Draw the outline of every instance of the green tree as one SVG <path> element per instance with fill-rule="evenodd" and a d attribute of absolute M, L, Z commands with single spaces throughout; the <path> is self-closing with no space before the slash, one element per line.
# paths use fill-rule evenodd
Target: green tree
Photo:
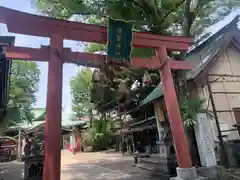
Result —
<path fill-rule="evenodd" d="M 40 72 L 35 62 L 28 62 L 21 60 L 14 60 L 16 61 L 12 61 L 11 74 L 10 81 L 9 94 L 9 98 L 8 107 L 9 107 L 7 115 L 1 125 L 6 127 L 13 124 L 24 121 L 30 122 L 32 121 L 34 117 L 33 111 L 33 105 L 34 105 L 36 101 L 36 97 L 35 93 L 38 91 L 38 87 Z"/>
<path fill-rule="evenodd" d="M 110 16 L 119 19 L 134 20 L 134 29 L 138 31 L 147 31 L 167 35 L 182 35 L 186 36 L 193 35 L 198 35 L 202 33 L 204 28 L 220 20 L 240 4 L 240 0 L 224 0 L 226 1 L 218 0 L 84 0 L 69 1 L 63 0 L 35 0 L 36 5 L 41 12 L 47 15 L 65 19 L 70 17 L 74 14 L 80 15 L 81 20 L 89 22 L 87 23 L 106 25 L 107 21 L 103 17 Z M 150 49 L 143 49 L 135 48 L 133 51 L 133 55 L 139 57 L 148 57 L 152 56 L 154 51 Z M 91 44 L 85 46 L 85 51 L 90 52 L 102 51 L 107 48 L 103 45 L 97 44 Z M 176 72 L 179 74 L 175 77 L 180 77 L 175 81 L 186 83 L 184 72 Z M 187 86 L 183 86 L 186 88 L 180 88 L 182 92 L 179 94 L 186 94 Z"/>
<path fill-rule="evenodd" d="M 164 35 L 182 35 L 186 36 L 202 34 L 204 28 L 209 26 L 222 19 L 240 4 L 240 0 L 224 0 L 226 1 L 218 0 L 84 0 L 69 1 L 63 0 L 35 0 L 36 5 L 41 12 L 45 14 L 59 18 L 63 18 L 65 19 L 70 17 L 74 14 L 77 14 L 81 16 L 81 20 L 86 21 L 89 23 L 106 25 L 107 24 L 105 16 L 110 16 L 119 19 L 134 20 L 134 29 L 138 31 L 147 31 Z M 184 83 L 183 88 L 177 88 L 181 90 L 180 94 L 185 96 L 187 89 L 185 76 L 185 72 L 177 72 L 176 86 L 177 85 Z M 133 55 L 139 57 L 151 57 L 155 52 L 150 49 L 141 49 L 135 48 L 133 51 Z M 104 45 L 94 44 L 90 44 L 85 47 L 86 52 L 104 51 L 105 47 Z M 185 54 L 181 53 L 182 57 Z"/>
<path fill-rule="evenodd" d="M 236 7 L 240 4 L 240 0 L 227 0 L 223 1 L 219 0 L 84 0 L 69 1 L 63 0 L 36 0 L 36 6 L 44 13 L 48 15 L 60 18 L 68 18 L 74 14 L 77 14 L 90 17 L 94 16 L 101 17 L 109 15 L 116 18 L 135 21 L 135 28 L 138 30 L 144 30 L 164 34 L 180 34 L 184 35 L 197 34 L 201 33 L 204 28 L 222 19 L 223 18 Z"/>
<path fill-rule="evenodd" d="M 88 68 L 81 68 L 78 72 L 76 76 L 70 81 L 70 83 L 72 94 L 72 100 L 73 106 L 72 104 L 72 109 L 75 114 L 76 117 L 78 118 L 82 117 L 86 115 L 88 116 L 90 121 L 90 125 L 91 125 L 93 114 L 94 106 L 91 102 L 91 90 L 93 85 L 92 84 L 92 70 Z"/>
<path fill-rule="evenodd" d="M 86 148 L 88 146 L 92 147 L 93 151 L 104 150 L 108 148 L 113 144 L 115 140 L 114 129 L 114 125 L 112 121 L 111 120 L 101 119 L 99 120 L 94 120 L 91 128 L 88 128 L 87 131 L 85 131 L 83 138 L 83 144 Z"/>

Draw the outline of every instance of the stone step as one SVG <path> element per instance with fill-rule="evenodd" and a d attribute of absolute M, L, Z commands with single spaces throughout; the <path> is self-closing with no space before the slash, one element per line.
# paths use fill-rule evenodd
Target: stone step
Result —
<path fill-rule="evenodd" d="M 159 160 L 155 158 L 151 157 L 147 158 L 142 158 L 138 159 L 140 160 L 140 162 L 149 164 L 156 165 L 159 163 Z"/>
<path fill-rule="evenodd" d="M 226 170 L 225 169 L 225 173 L 229 175 L 232 179 L 240 180 L 240 168 L 236 168 L 232 169 L 234 168 Z"/>
<path fill-rule="evenodd" d="M 145 170 L 152 171 L 154 170 L 154 165 L 149 164 L 141 162 L 138 163 L 133 165 L 134 166 Z"/>
<path fill-rule="evenodd" d="M 136 166 L 143 169 L 148 170 L 154 173 L 155 174 L 161 175 L 161 177 L 168 177 L 168 178 L 176 176 L 176 167 L 173 163 L 173 165 L 170 165 L 166 158 L 157 157 L 153 156 L 152 156 L 148 158 L 140 158 L 139 164 L 138 162 L 136 165 Z"/>
<path fill-rule="evenodd" d="M 195 178 L 190 180 L 208 180 L 208 178 L 204 177 L 197 177 Z M 182 180 L 182 178 L 177 177 L 174 177 L 170 178 L 170 180 Z"/>
<path fill-rule="evenodd" d="M 152 176 L 157 177 L 159 177 L 159 179 L 164 180 L 169 180 L 170 178 L 170 176 L 168 175 L 166 175 L 162 173 L 156 171 L 155 169 L 155 165 L 144 163 L 140 163 L 142 162 L 135 164 L 132 166 L 145 170 L 150 171 Z"/>

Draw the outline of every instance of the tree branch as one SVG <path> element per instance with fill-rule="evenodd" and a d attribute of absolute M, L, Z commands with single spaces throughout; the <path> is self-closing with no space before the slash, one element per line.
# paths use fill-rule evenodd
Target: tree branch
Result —
<path fill-rule="evenodd" d="M 144 12 L 144 6 L 143 6 L 139 3 L 134 0 L 130 0 L 134 5 L 140 7 Z"/>
<path fill-rule="evenodd" d="M 164 16 L 162 21 L 159 23 L 162 24 L 164 22 L 171 13 L 179 8 L 186 0 L 181 0 L 178 4 L 169 11 L 168 10 L 167 14 L 164 15 L 166 16 Z"/>

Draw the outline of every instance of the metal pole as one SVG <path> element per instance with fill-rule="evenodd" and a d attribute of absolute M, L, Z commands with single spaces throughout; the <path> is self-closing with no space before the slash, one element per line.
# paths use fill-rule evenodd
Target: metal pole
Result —
<path fill-rule="evenodd" d="M 128 139 L 129 141 L 128 137 L 129 139 L 128 133 L 127 131 L 126 138 L 126 142 L 127 140 L 126 145 L 126 150 L 128 154 L 130 152 L 129 148 L 129 144 Z M 124 120 L 126 123 L 127 119 L 127 114 L 125 109 L 124 111 Z"/>
<path fill-rule="evenodd" d="M 72 145 L 71 149 L 72 147 L 72 154 L 75 155 L 76 151 L 75 153 L 76 148 L 75 150 L 76 144 L 75 131 L 75 127 L 73 123 L 72 124 L 72 142 L 71 147 Z"/>
<path fill-rule="evenodd" d="M 135 149 L 134 138 L 134 133 L 132 131 L 132 143 L 133 149 L 133 153 L 135 153 Z"/>
<path fill-rule="evenodd" d="M 226 151 L 223 140 L 221 131 L 219 121 L 217 114 L 216 107 L 214 101 L 214 99 L 212 93 L 211 87 L 208 81 L 207 80 L 207 84 L 209 95 L 209 96 L 212 106 L 212 108 L 215 120 L 217 128 L 219 140 L 220 142 L 220 157 L 224 157 L 222 158 L 220 158 L 221 163 L 227 168 L 229 167 L 228 156 L 226 152 Z"/>
<path fill-rule="evenodd" d="M 18 157 L 19 159 L 18 160 L 22 159 L 21 158 L 21 130 L 19 126 L 18 137 Z"/>
<path fill-rule="evenodd" d="M 150 152 L 149 152 L 151 155 L 151 143 L 150 134 L 148 126 L 148 123 L 147 112 L 145 112 L 145 117 L 147 124 L 146 123 L 147 131 L 147 135 L 148 147 Z"/>
<path fill-rule="evenodd" d="M 124 139 L 123 132 L 123 123 L 121 118 L 121 114 L 119 117 L 121 129 L 120 133 L 121 137 L 121 150 L 123 155 L 124 155 L 123 146 Z"/>

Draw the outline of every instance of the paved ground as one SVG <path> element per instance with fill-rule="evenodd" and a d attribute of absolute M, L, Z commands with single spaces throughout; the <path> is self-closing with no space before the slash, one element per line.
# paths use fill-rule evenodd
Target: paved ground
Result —
<path fill-rule="evenodd" d="M 15 162 L 5 163 L 0 163 L 0 180 L 19 180 L 23 179 L 23 164 L 21 163 L 16 162 L 14 161 Z"/>
<path fill-rule="evenodd" d="M 117 153 L 80 153 L 74 156 L 67 151 L 62 151 L 62 165 L 61 169 L 62 171 L 61 176 L 61 180 L 155 180 L 155 178 L 152 178 L 149 172 L 136 168 L 132 167 L 133 159 L 128 156 L 122 156 Z M 23 163 L 12 162 L 10 163 L 0 163 L 0 180 L 3 178 L 3 180 L 21 180 L 23 177 Z"/>

